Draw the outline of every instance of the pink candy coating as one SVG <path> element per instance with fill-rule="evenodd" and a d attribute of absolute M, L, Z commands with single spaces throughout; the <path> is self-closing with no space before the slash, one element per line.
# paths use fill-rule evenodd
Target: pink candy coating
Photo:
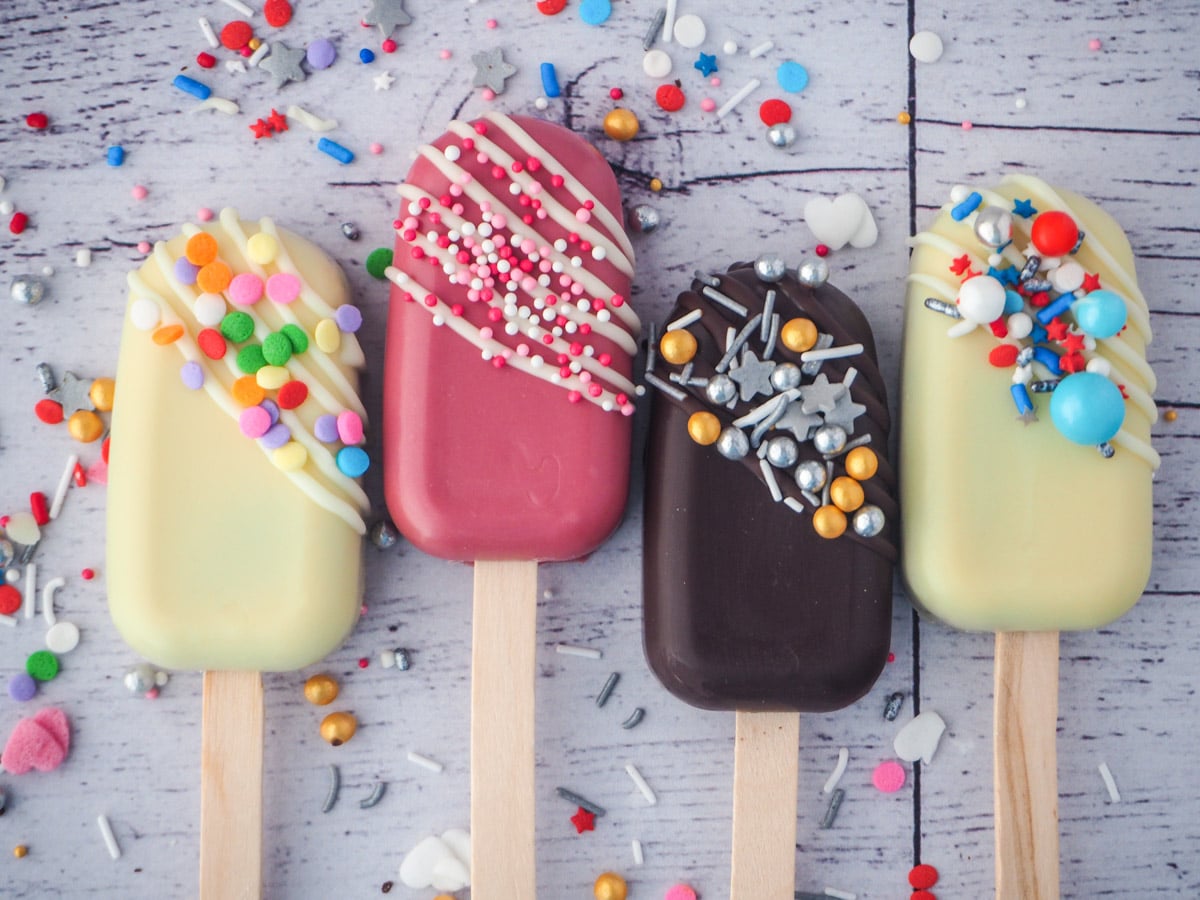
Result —
<path fill-rule="evenodd" d="M 243 410 L 239 417 L 239 426 L 243 435 L 249 438 L 254 439 L 261 437 L 271 426 L 271 417 L 269 412 L 261 406 L 254 406 Z"/>
<path fill-rule="evenodd" d="M 143 200 L 148 194 L 148 189 L 142 185 L 135 185 L 131 191 L 131 196 L 136 200 Z"/>
<path fill-rule="evenodd" d="M 229 299 L 236 305 L 247 306 L 253 305 L 262 297 L 264 286 L 260 277 L 252 273 L 241 273 L 233 277 L 228 288 Z"/>
<path fill-rule="evenodd" d="M 214 213 L 212 209 L 206 207 L 202 207 L 197 210 L 196 216 L 198 220 L 204 222 L 211 221 L 214 217 Z"/>
<path fill-rule="evenodd" d="M 676 884 L 669 888 L 664 895 L 663 900 L 697 900 L 697 894 L 690 886 L 682 884 Z"/>
<path fill-rule="evenodd" d="M 270 276 L 266 284 L 266 294 L 274 302 L 284 304 L 290 304 L 298 297 L 301 289 L 301 280 L 296 276 L 289 273 L 277 273 Z"/>
<path fill-rule="evenodd" d="M 874 771 L 872 778 L 874 786 L 883 793 L 893 793 L 900 790 L 904 786 L 906 779 L 906 773 L 904 769 L 899 763 L 892 761 L 884 761 Z"/>
<path fill-rule="evenodd" d="M 348 446 L 358 444 L 363 441 L 364 431 L 362 419 L 354 411 L 344 410 L 337 417 L 337 429 L 340 440 Z"/>

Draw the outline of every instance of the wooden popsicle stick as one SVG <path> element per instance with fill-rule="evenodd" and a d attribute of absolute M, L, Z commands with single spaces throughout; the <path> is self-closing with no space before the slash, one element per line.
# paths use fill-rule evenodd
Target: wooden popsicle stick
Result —
<path fill-rule="evenodd" d="M 262 681 L 260 672 L 207 672 L 203 676 L 200 858 L 200 900 L 259 900 L 262 895 L 262 836 L 263 804 L 262 789 L 264 710 Z"/>
<path fill-rule="evenodd" d="M 475 562 L 472 643 L 471 754 L 471 894 L 473 900 L 532 900 L 536 899 L 534 741 L 534 693 L 537 603 L 537 563 L 522 561 L 479 561 Z"/>
<path fill-rule="evenodd" d="M 792 712 L 759 712 L 737 711 L 736 720 L 733 801 L 733 826 L 731 900 L 792 900 L 795 890 L 796 830 L 798 771 L 799 714 Z"/>
<path fill-rule="evenodd" d="M 994 769 L 996 861 L 996 900 L 1058 900 L 1060 893 L 1056 736 L 1058 697 L 1059 632 L 1033 633 L 997 633 L 995 646 Z"/>

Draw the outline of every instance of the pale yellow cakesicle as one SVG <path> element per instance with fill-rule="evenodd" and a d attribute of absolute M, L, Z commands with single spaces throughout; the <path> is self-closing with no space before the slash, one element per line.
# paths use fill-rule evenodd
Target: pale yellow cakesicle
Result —
<path fill-rule="evenodd" d="M 183 226 L 181 235 L 157 244 L 147 261 L 130 276 L 112 420 L 107 523 L 107 576 L 110 612 L 119 631 L 132 649 L 160 666 L 184 669 L 286 671 L 320 660 L 342 641 L 357 620 L 361 599 L 361 542 L 369 503 L 355 476 L 366 466 L 361 433 L 365 415 L 357 387 L 363 356 L 354 332 L 360 320 L 342 270 L 317 246 L 267 220 L 244 221 L 228 208 L 213 223 Z"/>
<path fill-rule="evenodd" d="M 1091 201 L 1027 175 L 1006 177 L 997 188 L 962 187 L 914 242 L 906 297 L 901 396 L 900 474 L 903 572 L 915 605 L 959 629 L 1007 632 L 1079 630 L 1097 627 L 1120 617 L 1139 599 L 1149 578 L 1152 548 L 1152 480 L 1159 461 L 1150 444 L 1155 380 L 1144 353 L 1151 336 L 1147 303 L 1138 287 L 1130 244 L 1116 222 Z M 1066 213 L 1084 235 L 1076 251 L 1040 252 L 1030 239 L 1037 220 L 1047 213 Z M 990 276 L 972 284 L 971 272 L 987 276 L 990 267 L 1027 274 L 1025 298 L 994 293 Z M 1124 327 L 1110 337 L 1087 333 L 1113 313 L 1124 302 Z M 1027 360 L 1041 334 L 1021 335 L 1028 324 L 1047 328 L 1037 362 Z M 1036 314 L 1061 297 L 1056 317 L 1038 323 Z M 952 214 L 973 204 L 977 193 L 979 206 L 957 222 Z M 1044 363 L 1056 356 L 1066 369 L 1054 373 Z M 1022 416 L 1022 388 L 1033 407 Z M 1047 216 L 1046 231 L 1067 220 Z M 1022 319 L 1011 318 L 1023 298 L 1026 302 Z"/>

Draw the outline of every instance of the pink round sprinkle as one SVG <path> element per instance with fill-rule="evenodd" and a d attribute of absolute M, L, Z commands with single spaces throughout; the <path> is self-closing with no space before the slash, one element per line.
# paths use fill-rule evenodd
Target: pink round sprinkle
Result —
<path fill-rule="evenodd" d="M 448 49 L 442 49 L 439 53 L 439 58 L 443 60 L 449 60 L 452 56 L 452 51 Z"/>
<path fill-rule="evenodd" d="M 872 778 L 874 786 L 883 793 L 893 793 L 900 790 L 904 786 L 906 779 L 905 769 L 898 763 L 894 761 L 884 761 L 874 770 Z"/>
<path fill-rule="evenodd" d="M 701 109 L 705 112 L 713 112 L 716 108 L 716 102 L 711 98 L 706 97 L 700 102 Z"/>
<path fill-rule="evenodd" d="M 677 884 L 669 887 L 664 896 L 664 900 L 696 900 L 697 897 L 696 893 L 690 886 L 682 884 Z"/>
<path fill-rule="evenodd" d="M 363 441 L 363 422 L 356 412 L 345 410 L 337 415 L 337 428 L 339 437 L 345 445 L 355 445 Z"/>
<path fill-rule="evenodd" d="M 260 277 L 252 273 L 241 273 L 233 277 L 228 288 L 229 299 L 236 305 L 247 306 L 253 305 L 262 297 L 264 286 Z"/>
<path fill-rule="evenodd" d="M 206 222 L 211 221 L 214 217 L 214 213 L 212 209 L 206 207 L 200 207 L 197 211 L 196 215 L 198 220 L 202 222 Z"/>
<path fill-rule="evenodd" d="M 269 412 L 261 406 L 254 406 L 243 410 L 239 417 L 239 427 L 244 436 L 252 439 L 256 439 L 264 435 L 271 426 L 271 418 Z"/>
<path fill-rule="evenodd" d="M 1090 40 L 1088 45 L 1090 50 L 1096 51 L 1101 50 L 1102 44 L 1099 38 L 1094 38 Z"/>
<path fill-rule="evenodd" d="M 374 142 L 369 145 L 369 152 L 374 155 L 378 155 L 382 153 L 384 149 L 383 144 L 376 142 Z"/>
<path fill-rule="evenodd" d="M 485 88 L 482 92 L 482 98 L 486 101 L 491 101 L 495 99 L 496 95 L 495 91 L 490 88 Z"/>
<path fill-rule="evenodd" d="M 495 29 L 499 26 L 497 20 L 493 18 L 489 18 L 485 24 L 488 29 Z"/>
<path fill-rule="evenodd" d="M 710 85 L 714 87 L 719 87 L 722 83 L 722 79 L 718 76 L 715 75 L 710 78 Z"/>
<path fill-rule="evenodd" d="M 131 191 L 131 196 L 136 200 L 143 200 L 148 194 L 148 189 L 142 185 L 135 185 Z"/>
<path fill-rule="evenodd" d="M 382 48 L 385 53 L 394 53 L 396 50 L 398 45 L 393 39 L 389 38 L 382 42 Z"/>
<path fill-rule="evenodd" d="M 971 130 L 973 127 L 973 123 L 969 120 L 964 120 L 961 124 L 962 130 L 967 131 Z"/>
<path fill-rule="evenodd" d="M 301 289 L 301 281 L 297 276 L 289 273 L 277 273 L 270 276 L 266 284 L 266 294 L 274 302 L 284 304 L 290 304 L 298 297 Z"/>
<path fill-rule="evenodd" d="M 615 101 L 622 99 L 624 95 L 622 89 L 618 87 L 614 87 L 610 89 L 609 94 L 610 98 Z"/>
<path fill-rule="evenodd" d="M 138 251 L 143 254 L 147 254 L 151 251 L 152 247 L 150 243 L 146 241 L 140 241 L 137 246 Z"/>

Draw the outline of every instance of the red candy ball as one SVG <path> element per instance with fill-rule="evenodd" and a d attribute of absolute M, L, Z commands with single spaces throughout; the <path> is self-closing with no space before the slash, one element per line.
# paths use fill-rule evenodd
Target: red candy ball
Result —
<path fill-rule="evenodd" d="M 561 12 L 565 8 L 566 0 L 541 0 L 536 5 L 538 11 L 544 15 L 549 16 L 555 15 Z"/>
<path fill-rule="evenodd" d="M 917 890 L 910 894 L 909 900 L 936 900 L 936 896 L 931 892 L 924 890 Z"/>
<path fill-rule="evenodd" d="M 908 879 L 911 886 L 918 889 L 925 889 L 933 887 L 938 882 L 938 872 L 936 868 L 927 864 L 921 864 L 911 868 Z"/>
<path fill-rule="evenodd" d="M 290 3 L 285 0 L 267 0 L 263 8 L 263 14 L 268 24 L 276 28 L 282 27 L 290 21 L 293 11 Z"/>
<path fill-rule="evenodd" d="M 685 105 L 686 97 L 679 84 L 667 84 L 659 87 L 656 92 L 655 98 L 658 105 L 664 110 L 670 112 L 678 111 Z"/>
<path fill-rule="evenodd" d="M 1015 364 L 1019 351 L 1015 345 L 1009 344 L 1001 344 L 992 349 L 989 354 L 989 362 L 994 366 L 1000 368 L 1006 368 Z"/>
<path fill-rule="evenodd" d="M 197 64 L 203 68 L 208 69 L 214 68 L 216 64 L 216 59 L 210 54 L 206 52 L 202 52 L 197 55 L 196 60 Z"/>
<path fill-rule="evenodd" d="M 792 110 L 789 104 L 779 99 L 770 99 L 762 103 L 759 108 L 759 115 L 762 122 L 768 127 L 789 122 L 792 117 Z"/>
<path fill-rule="evenodd" d="M 830 253 L 830 249 L 827 245 L 819 244 L 814 249 L 814 251 L 818 257 L 825 257 Z"/>
<path fill-rule="evenodd" d="M 48 127 L 49 122 L 46 114 L 39 112 L 29 114 L 26 118 L 26 122 L 27 126 L 36 130 L 42 130 Z"/>
<path fill-rule="evenodd" d="M 253 35 L 253 30 L 250 24 L 241 20 L 234 20 L 225 25 L 220 32 L 220 40 L 222 45 L 229 50 L 238 51 L 247 46 Z"/>
<path fill-rule="evenodd" d="M 0 584 L 0 614 L 7 615 L 12 615 L 20 608 L 22 601 L 21 593 L 14 587 L 7 584 Z"/>
<path fill-rule="evenodd" d="M 1049 257 L 1056 257 L 1068 254 L 1075 246 L 1079 238 L 1079 229 L 1073 219 L 1066 213 L 1058 211 L 1049 211 L 1036 216 L 1031 231 L 1032 242 L 1040 254 Z"/>
<path fill-rule="evenodd" d="M 38 401 L 35 407 L 35 414 L 44 423 L 53 425 L 61 423 L 64 417 L 62 406 L 56 401 L 47 398 Z"/>

